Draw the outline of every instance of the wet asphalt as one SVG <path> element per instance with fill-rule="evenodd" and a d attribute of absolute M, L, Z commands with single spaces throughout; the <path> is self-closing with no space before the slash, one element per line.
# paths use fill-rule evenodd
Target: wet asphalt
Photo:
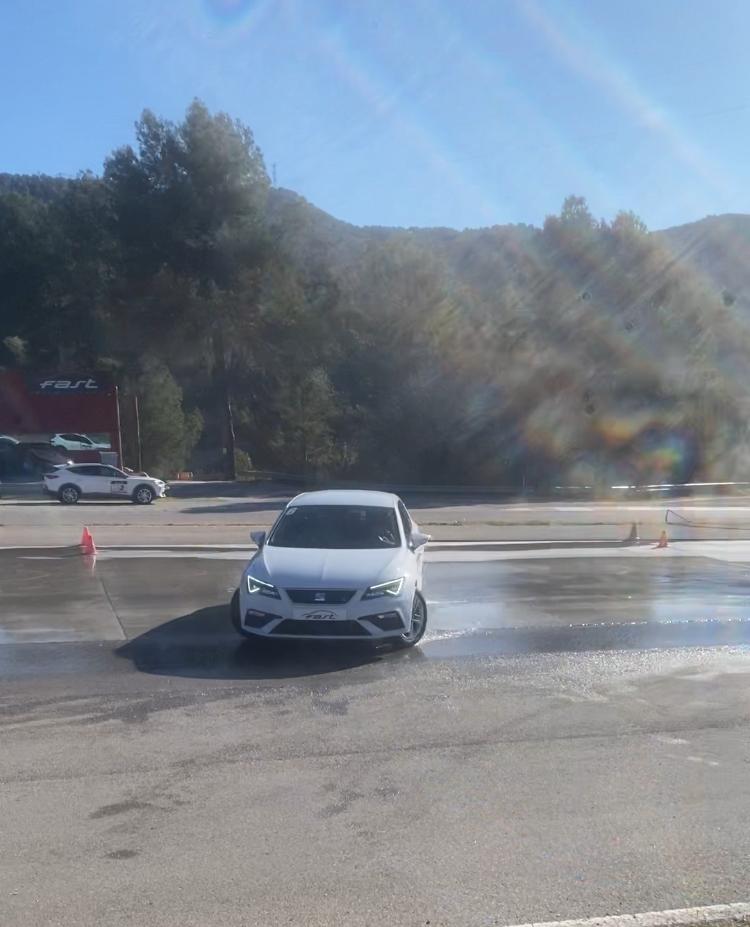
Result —
<path fill-rule="evenodd" d="M 428 652 L 525 652 L 600 649 L 615 646 L 635 647 L 747 642 L 750 625 L 750 570 L 747 565 L 703 557 L 666 557 L 657 552 L 639 557 L 619 556 L 615 548 L 608 557 L 567 556 L 536 559 L 491 559 L 493 551 L 477 554 L 459 549 L 447 553 L 452 559 L 426 563 L 425 587 L 429 608 Z M 247 554 L 235 553 L 218 558 L 180 552 L 132 551 L 87 559 L 77 548 L 0 550 L 0 644 L 139 640 L 144 649 L 152 641 L 167 642 L 188 652 L 193 645 L 232 648 L 237 642 L 230 626 L 226 606 L 239 581 Z"/>
<path fill-rule="evenodd" d="M 259 648 L 235 638 L 225 606 L 241 572 L 243 554 L 126 550 L 84 559 L 74 547 L 0 550 L 0 923 L 11 925 L 195 925 L 498 925 L 746 900 L 750 891 L 750 621 L 748 564 L 714 557 L 641 551 L 502 556 L 486 551 L 442 551 L 425 565 L 431 630 L 415 650 L 287 642 Z"/>

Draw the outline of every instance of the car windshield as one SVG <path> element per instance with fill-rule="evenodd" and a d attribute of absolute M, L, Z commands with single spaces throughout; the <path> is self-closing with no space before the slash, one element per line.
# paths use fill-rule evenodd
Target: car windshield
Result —
<path fill-rule="evenodd" d="M 280 547 L 332 549 L 374 549 L 399 547 L 400 539 L 394 510 L 386 507 L 333 505 L 293 506 L 287 509 L 271 534 L 268 545 Z"/>

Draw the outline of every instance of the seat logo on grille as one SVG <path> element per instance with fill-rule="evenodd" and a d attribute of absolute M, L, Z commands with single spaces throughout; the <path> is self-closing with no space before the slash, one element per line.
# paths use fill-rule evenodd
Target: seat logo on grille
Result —
<path fill-rule="evenodd" d="M 323 603 L 327 600 L 324 592 L 316 592 L 314 596 L 314 601 L 317 603 Z"/>
<path fill-rule="evenodd" d="M 306 620 L 331 620 L 335 618 L 334 613 L 327 611 L 318 611 L 316 612 L 311 612 L 307 613 L 302 617 Z"/>

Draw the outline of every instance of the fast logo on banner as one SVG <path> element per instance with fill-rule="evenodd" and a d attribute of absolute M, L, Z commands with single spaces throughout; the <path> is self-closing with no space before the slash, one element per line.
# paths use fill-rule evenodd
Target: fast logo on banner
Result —
<path fill-rule="evenodd" d="M 53 376 L 44 378 L 33 378 L 29 383 L 30 391 L 36 394 L 51 394 L 64 395 L 100 392 L 106 389 L 106 385 L 93 377 L 66 378 Z"/>

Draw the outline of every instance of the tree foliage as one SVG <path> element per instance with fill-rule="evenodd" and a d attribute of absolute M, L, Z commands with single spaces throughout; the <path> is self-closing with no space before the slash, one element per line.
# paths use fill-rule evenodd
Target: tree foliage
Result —
<path fill-rule="evenodd" d="M 262 156 L 250 129 L 196 101 L 177 125 L 145 111 L 136 126 L 136 144 L 113 152 L 100 178 L 86 173 L 72 180 L 0 175 L 0 365 L 109 369 L 124 389 L 127 462 L 135 463 L 129 402 L 139 396 L 145 465 L 167 472 L 185 467 L 232 474 L 236 463 L 309 475 L 385 481 L 525 485 L 588 484 L 744 477 L 747 467 L 750 343 L 737 276 L 730 291 L 690 265 L 631 212 L 622 211 L 610 222 L 595 220 L 584 198 L 571 195 L 541 229 L 524 226 L 469 231 L 356 229 L 333 220 L 287 191 L 271 190 Z"/>

